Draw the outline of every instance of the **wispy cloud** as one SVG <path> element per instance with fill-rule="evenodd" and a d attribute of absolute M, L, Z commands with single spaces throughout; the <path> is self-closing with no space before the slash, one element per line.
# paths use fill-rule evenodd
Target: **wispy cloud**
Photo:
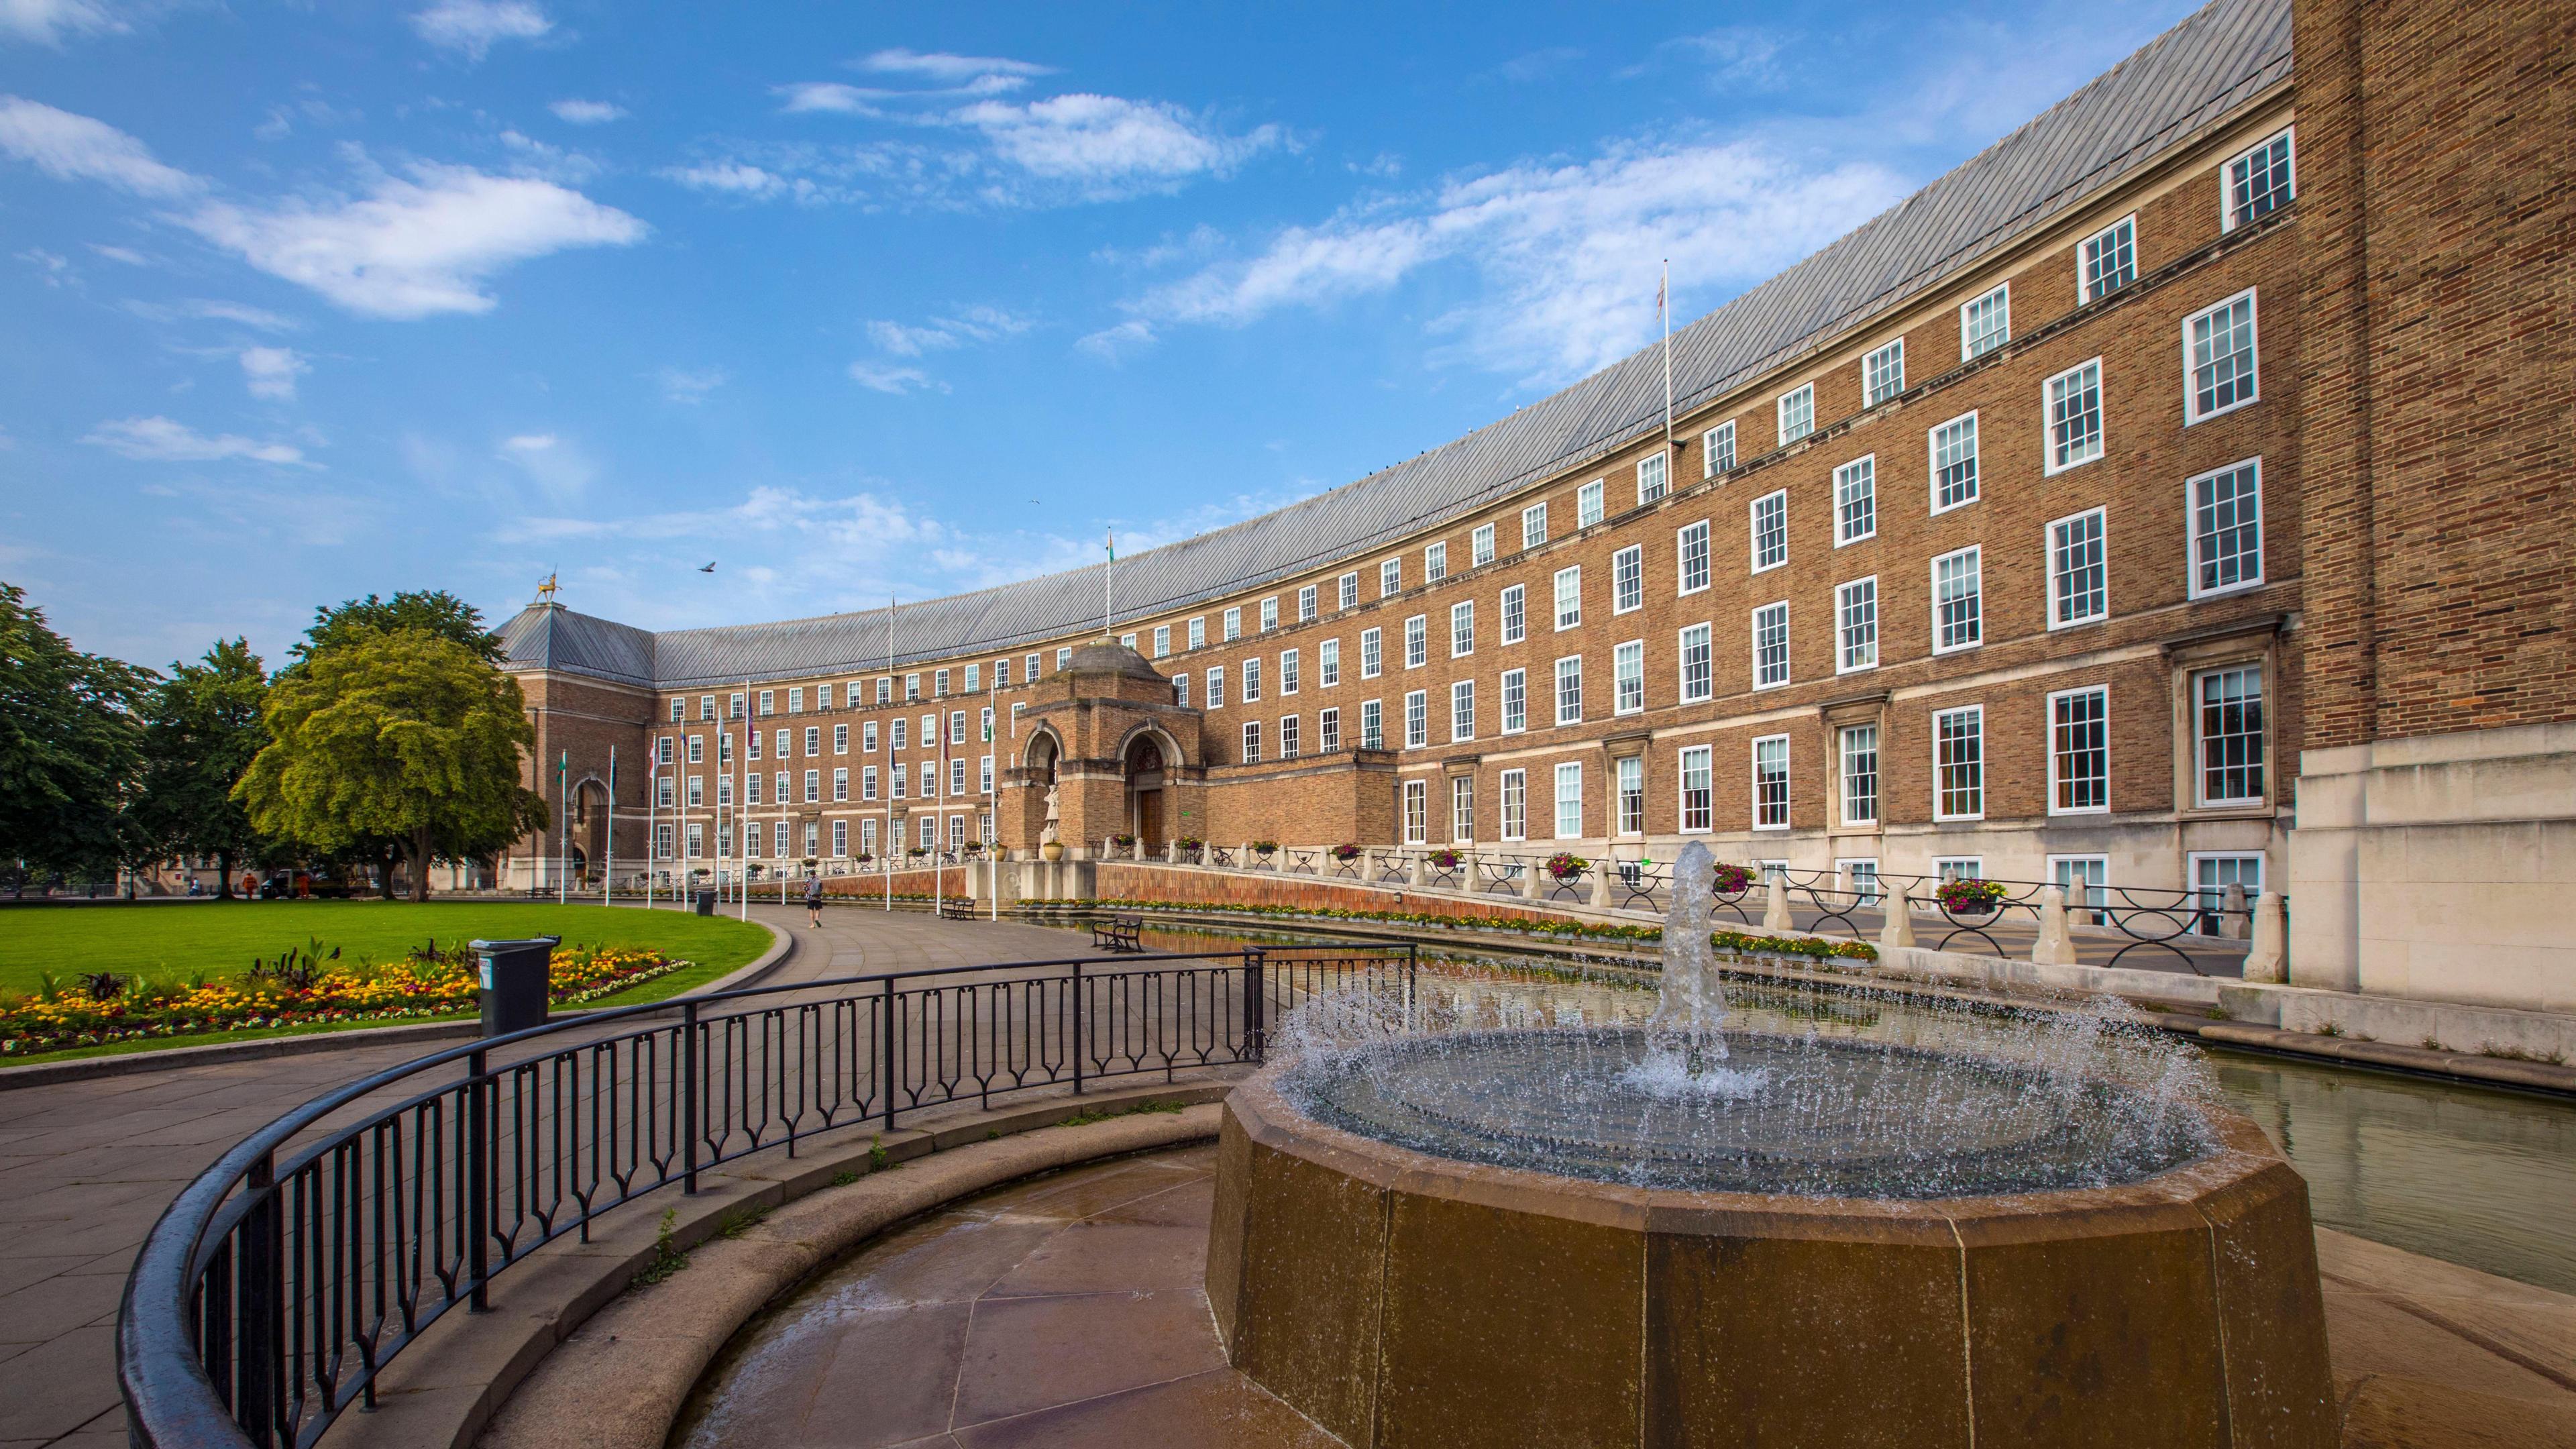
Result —
<path fill-rule="evenodd" d="M 1497 77 L 1512 84 L 1527 84 L 1548 78 L 1583 58 L 1584 52 L 1578 48 L 1560 46 L 1543 48 L 1520 55 L 1495 67 L 1492 73 Z"/>
<path fill-rule="evenodd" d="M 152 265 L 151 259 L 136 250 L 121 246 L 93 242 L 88 244 L 88 248 L 97 255 L 130 266 L 142 267 Z"/>
<path fill-rule="evenodd" d="M 853 380 L 872 390 L 898 396 L 913 392 L 932 390 L 943 392 L 949 391 L 948 386 L 931 378 L 919 368 L 858 361 L 849 364 L 848 373 Z"/>
<path fill-rule="evenodd" d="M 697 405 L 729 380 L 726 372 L 718 367 L 692 370 L 665 366 L 657 374 L 666 400 L 683 405 Z"/>
<path fill-rule="evenodd" d="M 204 435 L 165 416 L 148 416 L 103 422 L 82 440 L 139 461 L 192 463 L 244 459 L 284 466 L 312 466 L 298 447 L 278 441 L 264 442 L 232 434 Z"/>
<path fill-rule="evenodd" d="M 494 44 L 506 40 L 534 41 L 546 37 L 555 27 L 539 8 L 522 0 L 440 0 L 410 17 L 414 29 L 430 44 L 465 55 L 470 61 L 482 61 Z"/>
<path fill-rule="evenodd" d="M 1284 146 L 1289 138 L 1282 127 L 1267 124 L 1240 135 L 1228 135 L 1206 120 L 1171 104 L 1092 94 L 1069 94 L 1023 104 L 985 101 L 958 110 L 955 119 L 982 132 L 998 157 L 1034 178 L 1071 184 L 1087 195 L 1102 197 L 1173 188 L 1195 176 L 1227 176 L 1255 155 Z"/>
<path fill-rule="evenodd" d="M 1905 190 L 1896 174 L 1870 163 L 1808 171 L 1759 144 L 1733 143 L 1618 144 L 1589 162 L 1513 166 L 1307 227 L 1289 227 L 1254 252 L 1149 291 L 1130 305 L 1150 321 L 1242 326 L 1287 308 L 1316 307 L 1387 289 L 1434 263 L 1456 262 L 1482 274 L 1482 297 L 1435 317 L 1431 331 L 1446 340 L 1436 357 L 1509 374 L 1524 388 L 1557 384 L 1604 366 L 1645 341 L 1656 324 L 1652 303 L 1659 260 L 1671 258 L 1678 286 L 1731 289 L 1767 276 L 1882 209 Z"/>
<path fill-rule="evenodd" d="M 1783 83 L 1785 76 L 1779 59 L 1794 37 L 1785 33 L 1756 26 L 1722 26 L 1699 33 L 1670 39 L 1658 46 L 1656 60 L 1673 59 L 1685 65 L 1705 84 L 1737 91 L 1773 88 Z M 1623 69 L 1622 76 L 1635 76 L 1654 68 L 1650 62 Z"/>
<path fill-rule="evenodd" d="M 97 0 L 0 0 L 0 36 L 58 47 L 67 38 L 127 31 L 130 26 Z"/>
<path fill-rule="evenodd" d="M 550 103 L 549 108 L 560 120 L 577 125 L 598 125 L 625 118 L 630 114 L 625 108 L 612 103 L 587 99 L 565 98 Z"/>
<path fill-rule="evenodd" d="M 562 505 L 581 498 L 599 471 L 583 449 L 554 433 L 513 435 L 502 440 L 495 456 L 519 470 L 551 504 Z"/>
<path fill-rule="evenodd" d="M 936 317 L 918 325 L 873 319 L 866 324 L 867 335 L 880 350 L 895 356 L 918 357 L 926 352 L 948 350 L 973 342 L 988 342 L 1026 333 L 1033 324 L 1030 319 L 997 307 L 975 305 L 952 316 Z"/>
<path fill-rule="evenodd" d="M 664 168 L 662 175 L 692 189 L 750 200 L 761 200 L 793 191 L 800 185 L 811 186 L 811 181 L 795 181 L 757 166 L 739 161 L 717 161 L 698 165 Z"/>
<path fill-rule="evenodd" d="M 1151 346 L 1157 338 L 1153 324 L 1141 318 L 1131 319 L 1091 333 L 1075 340 L 1076 349 L 1107 364 L 1116 365 L 1132 354 Z"/>
<path fill-rule="evenodd" d="M 201 179 L 157 161 L 140 140 L 103 122 L 9 94 L 0 98 L 0 149 L 59 179 L 97 181 L 139 196 L 162 200 L 184 199 L 205 189 Z"/>
<path fill-rule="evenodd" d="M 352 313 L 406 320 L 449 312 L 480 314 L 496 305 L 487 284 L 495 274 L 516 264 L 578 247 L 632 245 L 648 233 L 643 222 L 553 182 L 533 177 L 491 175 L 465 166 L 417 164 L 405 175 L 378 174 L 363 196 L 292 200 L 264 205 L 212 202 L 185 219 L 190 229 L 272 274 L 315 290 Z"/>
<path fill-rule="evenodd" d="M 538 175 L 496 175 L 463 166 L 415 163 L 398 175 L 375 168 L 355 151 L 365 183 L 361 195 L 314 194 L 271 201 L 240 201 L 212 195 L 205 180 L 160 163 L 139 140 L 105 123 L 16 97 L 0 97 L 0 149 L 63 179 L 95 180 L 146 198 L 195 201 L 192 209 L 165 217 L 271 274 L 305 286 L 360 315 L 408 319 L 448 312 L 481 313 L 495 305 L 486 285 L 495 274 L 518 263 L 580 247 L 634 244 L 648 233 L 642 221 Z"/>
<path fill-rule="evenodd" d="M 128 311 L 147 320 L 164 323 L 181 320 L 205 320 L 226 321 L 270 331 L 294 331 L 300 324 L 276 313 L 243 304 L 211 299 L 194 299 L 172 304 L 164 304 L 130 301 L 124 305 Z"/>
<path fill-rule="evenodd" d="M 277 401 L 293 401 L 297 393 L 297 378 L 310 370 L 309 362 L 291 349 L 261 346 L 243 349 L 238 355 L 248 391 L 255 397 Z"/>
<path fill-rule="evenodd" d="M 1056 73 L 1055 67 L 1010 58 L 967 56 L 941 52 L 921 53 L 902 48 L 879 50 L 854 63 L 859 69 L 880 73 L 917 76 L 930 81 L 953 85 L 988 76 L 1030 78 Z"/>

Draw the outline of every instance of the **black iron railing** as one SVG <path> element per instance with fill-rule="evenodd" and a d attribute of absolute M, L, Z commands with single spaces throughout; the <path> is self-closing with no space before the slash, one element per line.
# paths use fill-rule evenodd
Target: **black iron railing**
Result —
<path fill-rule="evenodd" d="M 749 989 L 578 1016 L 424 1057 L 313 1100 L 235 1146 L 179 1194 L 147 1239 L 128 1283 L 119 1323 L 119 1376 L 137 1449 L 308 1449 L 351 1404 L 372 1405 L 385 1365 L 452 1309 L 485 1310 L 489 1283 L 545 1242 L 587 1229 L 602 1214 L 665 1187 L 694 1191 L 708 1168 L 843 1127 L 895 1128 L 905 1112 L 1032 1090 L 1260 1062 L 1274 1020 L 1312 993 L 1364 982 L 1411 986 L 1413 948 L 1330 946 L 946 968 Z"/>

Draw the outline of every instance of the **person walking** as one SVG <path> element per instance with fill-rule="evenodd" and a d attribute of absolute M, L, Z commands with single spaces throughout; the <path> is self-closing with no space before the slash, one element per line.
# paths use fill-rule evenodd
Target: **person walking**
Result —
<path fill-rule="evenodd" d="M 805 884 L 804 902 L 809 914 L 809 928 L 819 929 L 821 908 L 823 900 L 823 889 L 819 876 L 809 875 Z"/>

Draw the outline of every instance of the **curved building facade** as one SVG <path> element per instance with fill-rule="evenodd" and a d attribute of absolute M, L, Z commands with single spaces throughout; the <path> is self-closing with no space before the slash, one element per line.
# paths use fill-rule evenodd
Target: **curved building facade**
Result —
<path fill-rule="evenodd" d="M 1724 857 L 1869 876 L 1945 872 L 2092 886 L 2285 888 L 2306 748 L 2353 829 L 2297 900 L 2323 979 L 2361 984 L 2370 925 L 2369 796 L 2386 741 L 2466 732 L 2516 758 L 2549 753 L 2576 686 L 2533 665 L 2547 644 L 2470 621 L 2475 659 L 2414 649 L 2387 551 L 2411 541 L 2408 569 L 2476 587 L 2482 551 L 2386 531 L 2422 489 L 2371 443 L 2420 401 L 2395 385 L 2389 331 L 2421 302 L 2375 292 L 2367 241 L 2483 183 L 2361 166 L 2371 106 L 2420 106 L 2410 125 L 2478 129 L 2516 93 L 2441 76 L 2473 54 L 2565 56 L 2546 7 L 2384 17 L 2345 1 L 2220 0 L 1876 220 L 1674 334 L 1669 434 L 1660 349 L 1640 354 L 1437 450 L 1265 516 L 1116 563 L 1114 638 L 1103 640 L 1096 567 L 912 605 L 788 622 L 651 633 L 540 602 L 502 629 L 541 730 L 535 784 L 569 803 L 574 849 L 623 870 L 886 855 L 893 848 L 1035 842 L 1053 786 L 1066 840 L 1431 844 L 1664 860 L 1698 837 Z M 2458 351 L 2560 284 L 2507 278 Z M 2565 204 L 2563 125 L 2515 183 Z M 2494 686 L 2456 719 L 2425 707 L 2470 663 Z M 2475 235 L 2418 225 L 2417 251 L 2487 266 Z M 561 844 L 534 840 L 505 869 L 520 884 L 551 881 Z M 2564 278 L 2565 230 L 2520 234 Z M 2566 451 L 2564 367 L 2543 444 Z M 609 749 L 618 752 L 616 839 L 605 830 Z M 2411 165 L 2477 168 L 2425 140 Z M 2489 475 L 2518 466 L 2501 450 L 2470 460 Z"/>

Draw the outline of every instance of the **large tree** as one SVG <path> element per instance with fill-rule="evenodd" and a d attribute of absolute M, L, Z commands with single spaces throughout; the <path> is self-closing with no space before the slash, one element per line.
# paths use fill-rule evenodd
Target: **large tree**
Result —
<path fill-rule="evenodd" d="M 133 811 L 138 832 L 161 855 L 212 855 L 218 863 L 220 896 L 231 896 L 234 862 L 257 853 L 262 840 L 233 791 L 269 738 L 261 711 L 269 686 L 261 659 L 238 638 L 216 643 L 198 663 L 177 663 L 151 692 L 143 708 L 139 794 Z"/>
<path fill-rule="evenodd" d="M 79 652 L 49 627 L 41 610 L 27 604 L 22 588 L 0 582 L 0 871 L 52 874 L 109 869 L 128 856 L 126 808 L 139 735 L 133 707 L 154 676 L 120 661 Z"/>
<path fill-rule="evenodd" d="M 258 829 L 336 853 L 376 838 L 397 841 L 409 867 L 413 899 L 427 899 L 430 862 L 479 856 L 549 822 L 545 802 L 521 784 L 522 755 L 534 745 L 520 686 L 467 644 L 427 629 L 362 630 L 317 649 L 274 681 L 264 711 L 270 739 L 235 791 Z"/>
<path fill-rule="evenodd" d="M 479 610 L 443 590 L 397 592 L 390 601 L 373 594 L 316 610 L 315 622 L 291 651 L 299 662 L 372 633 L 419 629 L 463 645 L 490 664 L 503 663 L 505 650 L 498 636 L 485 627 Z"/>

